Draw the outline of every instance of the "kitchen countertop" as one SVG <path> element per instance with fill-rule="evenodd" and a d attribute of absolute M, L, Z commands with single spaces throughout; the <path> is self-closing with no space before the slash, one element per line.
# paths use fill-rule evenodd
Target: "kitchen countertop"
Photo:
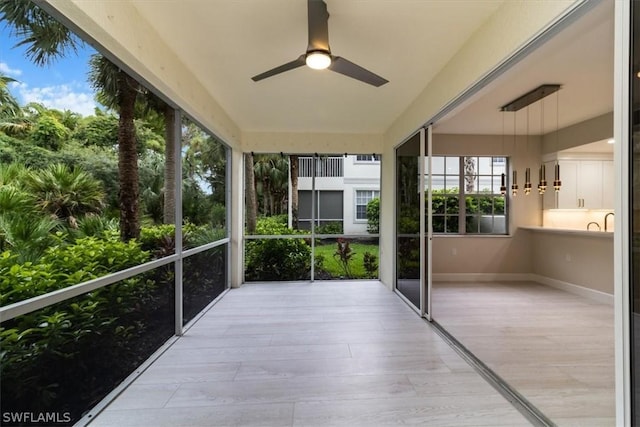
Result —
<path fill-rule="evenodd" d="M 606 232 L 594 230 L 588 231 L 587 230 L 571 229 L 555 228 L 536 226 L 526 226 L 518 228 L 535 232 L 547 233 L 554 234 L 571 235 L 584 237 L 601 238 L 613 238 L 613 232 Z"/>

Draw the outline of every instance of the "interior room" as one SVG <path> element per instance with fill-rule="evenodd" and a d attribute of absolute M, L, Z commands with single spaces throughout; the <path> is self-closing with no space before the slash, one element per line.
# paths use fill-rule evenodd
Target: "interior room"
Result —
<path fill-rule="evenodd" d="M 431 317 L 508 384 L 559 426 L 569 423 L 612 424 L 615 413 L 614 385 L 613 250 L 614 215 L 613 100 L 613 4 L 607 3 L 592 10 L 530 54 L 455 111 L 433 124 L 433 163 L 441 156 L 506 156 L 510 162 L 504 182 L 509 215 L 509 237 L 503 229 L 474 232 L 465 236 L 436 232 L 435 226 L 431 254 L 433 276 Z M 561 88 L 512 112 L 502 107 L 542 84 L 559 84 Z M 540 168 L 545 164 L 547 191 L 539 195 Z M 438 176 L 432 177 L 432 192 L 447 191 Z M 553 188 L 555 164 L 559 165 L 561 185 L 557 193 Z M 524 190 L 527 167 L 533 188 L 528 196 Z M 432 163 L 434 176 L 439 173 L 436 164 Z M 498 192 L 495 175 L 493 194 Z M 434 225 L 439 211 L 434 207 Z"/>

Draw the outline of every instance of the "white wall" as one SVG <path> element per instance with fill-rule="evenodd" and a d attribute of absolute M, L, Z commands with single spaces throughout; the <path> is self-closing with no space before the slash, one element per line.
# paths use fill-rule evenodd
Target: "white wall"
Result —
<path fill-rule="evenodd" d="M 448 64 L 432 79 L 411 105 L 398 118 L 384 135 L 383 159 L 391 160 L 383 162 L 381 187 L 383 195 L 393 194 L 395 173 L 394 148 L 453 100 L 530 40 L 551 23 L 576 1 L 571 0 L 539 2 L 510 0 L 505 2 L 489 21 L 479 28 L 460 51 L 452 57 Z M 386 284 L 392 287 L 393 269 L 394 203 L 381 205 L 380 278 Z"/>
<path fill-rule="evenodd" d="M 613 237 L 611 233 L 597 233 L 592 237 L 581 235 L 575 235 L 525 231 L 526 234 L 530 234 L 528 239 L 531 243 L 532 271 L 536 275 L 612 295 L 614 290 L 614 270 Z"/>
<path fill-rule="evenodd" d="M 433 155 L 482 155 L 507 156 L 510 160 L 510 170 L 518 170 L 519 195 L 515 197 L 508 196 L 510 236 L 434 236 L 433 245 L 433 270 L 436 279 L 442 279 L 444 275 L 459 274 L 528 274 L 532 271 L 531 256 L 528 234 L 518 231 L 518 227 L 542 225 L 541 216 L 542 211 L 541 198 L 536 191 L 525 197 L 522 190 L 524 182 L 524 169 L 529 166 L 535 173 L 540 163 L 540 138 L 533 137 L 517 137 L 515 143 L 503 144 L 501 135 L 451 135 L 433 134 Z"/>
<path fill-rule="evenodd" d="M 562 150 L 614 137 L 613 136 L 613 111 L 576 124 L 559 130 L 557 137 L 554 132 L 544 135 L 542 151 L 543 154 L 553 153 Z"/>

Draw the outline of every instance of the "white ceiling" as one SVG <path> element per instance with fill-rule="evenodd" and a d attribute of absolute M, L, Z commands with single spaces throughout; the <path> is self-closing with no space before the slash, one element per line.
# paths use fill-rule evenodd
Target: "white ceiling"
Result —
<path fill-rule="evenodd" d="M 162 1 L 132 0 L 136 7 L 239 126 L 244 131 L 383 133 L 464 43 L 505 0 L 326 0 L 329 13 L 329 35 L 332 53 L 346 58 L 388 79 L 389 84 L 376 88 L 327 70 L 317 71 L 302 67 L 259 82 L 253 82 L 250 77 L 296 58 L 305 51 L 307 44 L 306 0 L 202 0 Z M 543 83 L 561 83 L 563 87 L 559 94 L 559 127 L 565 126 L 611 111 L 613 103 L 613 2 L 605 1 L 577 23 L 543 46 L 435 126 L 435 132 L 442 133 L 500 134 L 504 115 L 498 108 Z M 555 94 L 545 100 L 545 127 L 547 132 L 555 128 Z M 530 109 L 530 133 L 539 133 L 539 111 L 535 103 Z M 525 109 L 518 113 L 518 133 L 525 133 Z M 508 113 L 511 120 L 505 123 L 506 130 L 513 133 L 513 113 Z"/>
<path fill-rule="evenodd" d="M 589 154 L 598 153 L 602 153 L 613 154 L 614 148 L 614 143 L 609 143 L 609 141 L 614 139 L 606 139 L 582 145 L 563 150 L 560 150 L 565 153 L 591 153 Z"/>
<path fill-rule="evenodd" d="M 133 0 L 135 5 L 166 42 L 219 102 L 237 124 L 245 131 L 305 131 L 359 133 L 383 133 L 482 23 L 492 15 L 504 0 L 402 0 L 326 0 L 329 13 L 329 37 L 332 53 L 346 58 L 390 80 L 386 85 L 376 88 L 328 70 L 316 71 L 302 67 L 259 82 L 253 82 L 250 77 L 297 58 L 306 51 L 307 43 L 307 2 L 303 0 L 202 0 L 163 1 Z"/>
<path fill-rule="evenodd" d="M 505 133 L 514 134 L 514 120 L 516 133 L 522 135 L 527 134 L 527 113 L 529 117 L 529 134 L 548 134 L 556 129 L 556 120 L 561 128 L 613 111 L 614 2 L 604 1 L 579 20 L 564 30 L 514 66 L 455 111 L 434 126 L 434 132 L 441 133 L 486 134 L 501 134 L 504 120 Z M 499 111 L 501 107 L 542 84 L 562 84 L 561 90 L 537 102 L 515 113 Z M 542 107 L 544 103 L 544 131 L 542 132 Z"/>

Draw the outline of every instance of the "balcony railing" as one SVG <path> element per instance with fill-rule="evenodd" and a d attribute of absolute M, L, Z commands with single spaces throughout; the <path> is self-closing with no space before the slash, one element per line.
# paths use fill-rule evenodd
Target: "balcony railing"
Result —
<path fill-rule="evenodd" d="M 334 157 L 319 157 L 315 158 L 316 162 L 315 167 L 315 177 L 344 177 L 344 158 L 341 156 L 336 156 Z M 313 165 L 314 157 L 299 157 L 299 177 L 313 177 Z"/>

